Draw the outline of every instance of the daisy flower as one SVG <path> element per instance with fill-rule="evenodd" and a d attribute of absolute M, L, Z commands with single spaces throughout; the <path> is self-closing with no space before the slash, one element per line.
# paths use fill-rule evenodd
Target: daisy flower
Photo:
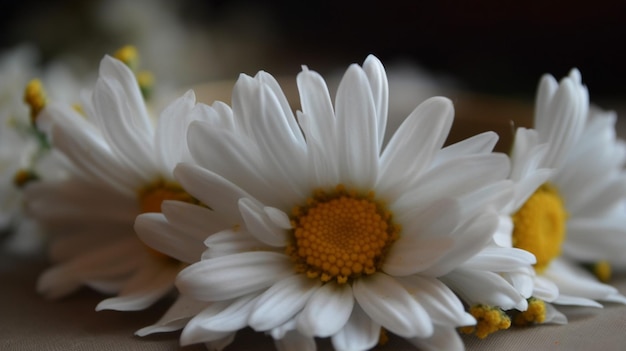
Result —
<path fill-rule="evenodd" d="M 509 161 L 506 155 L 482 151 L 494 136 L 487 133 L 441 150 L 453 120 L 453 106 L 449 100 L 438 96 L 421 103 L 404 122 L 382 149 L 388 107 L 387 80 L 383 65 L 371 55 L 362 66 L 351 65 L 340 82 L 334 106 L 323 78 L 305 67 L 297 78 L 302 109 L 295 118 L 275 78 L 263 71 L 252 77 L 241 75 L 234 88 L 232 110 L 219 106 L 212 121 L 191 123 L 187 142 L 195 163 L 180 163 L 173 173 L 184 189 L 209 207 L 204 208 L 187 204 L 167 204 L 162 214 L 139 215 L 134 228 L 145 243 L 169 255 L 183 254 L 186 247 L 195 247 L 189 237 L 207 233 L 202 259 L 179 272 L 176 284 L 185 301 L 157 328 L 172 329 L 184 325 L 181 344 L 206 343 L 218 350 L 236 331 L 247 326 L 275 337 L 281 350 L 314 350 L 314 337 L 330 337 L 336 350 L 364 350 L 375 346 L 384 330 L 402 337 L 424 349 L 459 349 L 464 346 L 455 328 L 476 323 L 453 291 L 439 279 L 480 254 L 498 227 L 497 206 L 510 200 Z M 486 267 L 506 260 L 510 250 L 497 248 L 482 257 Z M 486 296 L 511 287 L 504 280 L 482 286 Z"/>
<path fill-rule="evenodd" d="M 511 231 L 505 231 L 493 237 L 498 245 L 518 247 L 536 255 L 533 302 L 536 307 L 534 316 L 522 313 L 517 318 L 518 325 L 533 322 L 567 323 L 567 318 L 550 304 L 544 304 L 543 301 L 557 304 L 601 307 L 597 300 L 626 303 L 626 299 L 614 288 L 600 282 L 580 267 L 580 263 L 591 263 L 609 259 L 622 259 L 626 232 L 618 223 L 626 219 L 623 204 L 626 193 L 626 179 L 622 170 L 626 154 L 623 145 L 615 141 L 614 116 L 590 115 L 587 89 L 582 85 L 580 73 L 575 69 L 559 83 L 550 75 L 543 76 L 538 89 L 534 124 L 535 130 L 519 129 L 513 146 L 511 179 L 515 180 L 517 185 L 514 203 L 508 212 Z"/>
<path fill-rule="evenodd" d="M 0 75 L 3 79 L 0 83 L 0 143 L 0 231 L 12 232 L 4 244 L 9 251 L 20 252 L 34 252 L 41 249 L 44 241 L 34 222 L 27 219 L 22 212 L 23 202 L 21 187 L 31 180 L 44 177 L 49 179 L 61 176 L 63 167 L 62 161 L 55 152 L 51 152 L 45 138 L 34 125 L 33 121 L 45 104 L 46 98 L 41 81 L 32 78 L 41 74 L 46 78 L 54 74 L 68 81 L 75 81 L 73 72 L 67 71 L 59 72 L 60 65 L 43 69 L 37 63 L 37 51 L 31 46 L 20 46 L 0 56 Z M 69 83 L 55 90 L 55 96 L 71 90 L 75 86 Z"/>
<path fill-rule="evenodd" d="M 21 87 L 24 87 L 32 75 L 36 74 L 35 51 L 29 47 L 19 47 L 4 54 L 0 57 L 0 94 L 0 121 L 3 125 L 0 129 L 0 182 L 2 189 L 0 197 L 0 229 L 7 230 L 11 227 L 19 214 L 20 194 L 19 189 L 15 187 L 13 179 L 18 170 L 30 164 L 30 155 L 35 153 L 37 146 L 35 140 L 25 137 L 19 130 L 18 125 L 29 125 L 28 108 L 24 103 Z"/>
<path fill-rule="evenodd" d="M 106 55 L 100 63 L 99 76 L 90 96 L 86 96 L 82 106 L 82 113 L 71 106 L 52 102 L 45 107 L 37 122 L 40 128 L 48 132 L 51 144 L 71 162 L 67 177 L 61 180 L 36 182 L 25 187 L 25 196 L 29 214 L 45 227 L 50 233 L 49 254 L 54 265 L 42 273 L 37 282 L 37 290 L 49 298 L 62 297 L 85 285 L 104 293 L 118 294 L 101 302 L 95 309 L 136 310 L 145 308 L 172 290 L 175 277 L 183 263 L 147 247 L 135 236 L 133 228 L 135 218 L 139 213 L 160 211 L 161 200 L 168 199 L 195 202 L 173 179 L 172 172 L 176 162 L 188 159 L 187 145 L 182 142 L 188 124 L 194 117 L 195 95 L 190 91 L 166 107 L 157 121 L 149 114 L 134 73 L 122 62 Z"/>

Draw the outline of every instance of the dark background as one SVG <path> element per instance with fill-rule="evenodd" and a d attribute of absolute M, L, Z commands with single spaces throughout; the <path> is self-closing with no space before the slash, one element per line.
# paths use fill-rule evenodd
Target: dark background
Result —
<path fill-rule="evenodd" d="M 626 42 L 626 1 L 595 0 L 582 3 L 571 1 L 522 1 L 510 2 L 493 0 L 459 1 L 446 0 L 438 1 L 363 0 L 359 1 L 236 0 L 188 1 L 178 1 L 175 10 L 185 23 L 196 28 L 204 28 L 218 38 L 215 55 L 235 64 L 210 75 L 210 79 L 232 79 L 240 72 L 250 72 L 264 68 L 274 74 L 296 74 L 302 64 L 315 66 L 319 72 L 361 61 L 371 52 L 386 62 L 397 60 L 409 60 L 434 73 L 441 73 L 458 78 L 467 89 L 498 95 L 527 96 L 533 95 L 539 78 L 545 71 L 561 78 L 573 67 L 579 68 L 594 100 L 620 99 L 626 95 Z M 100 45 L 119 46 L 115 38 L 103 36 L 91 22 L 89 13 L 93 12 L 95 1 L 47 1 L 35 0 L 9 1 L 1 0 L 1 48 L 8 48 L 23 40 L 32 41 L 41 46 L 45 59 L 60 51 Z M 223 48 L 231 36 L 237 41 L 264 48 L 247 56 L 244 50 L 231 59 Z M 198 78 L 207 78 L 198 72 Z"/>

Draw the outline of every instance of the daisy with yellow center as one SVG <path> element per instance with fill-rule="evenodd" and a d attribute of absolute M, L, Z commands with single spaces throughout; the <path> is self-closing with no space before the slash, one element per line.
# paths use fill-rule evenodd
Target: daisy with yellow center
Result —
<path fill-rule="evenodd" d="M 85 285 L 105 293 L 118 295 L 101 302 L 96 309 L 136 310 L 145 308 L 173 290 L 175 276 L 184 265 L 200 255 L 201 249 L 189 250 L 182 256 L 166 255 L 144 245 L 137 237 L 133 229 L 135 217 L 140 213 L 160 212 L 164 200 L 177 200 L 198 204 L 196 200 L 182 189 L 173 178 L 172 172 L 177 162 L 190 159 L 184 140 L 187 126 L 192 120 L 203 118 L 201 113 L 194 113 L 195 97 L 192 91 L 169 104 L 161 113 L 157 122 L 150 116 L 134 74 L 124 63 L 107 55 L 101 61 L 98 79 L 90 96 L 81 103 L 83 113 L 66 104 L 50 101 L 37 118 L 37 125 L 47 132 L 53 148 L 63 154 L 70 162 L 67 178 L 57 181 L 36 182 L 24 188 L 28 213 L 50 232 L 50 257 L 54 264 L 39 277 L 37 288 L 39 292 L 50 298 L 62 297 Z"/>
<path fill-rule="evenodd" d="M 406 339 L 420 348 L 459 349 L 463 344 L 455 328 L 476 323 L 456 295 L 440 278 L 477 256 L 487 246 L 498 225 L 498 214 L 492 209 L 510 201 L 509 162 L 505 155 L 492 153 L 492 132 L 441 149 L 454 117 L 450 100 L 436 96 L 417 106 L 383 149 L 388 103 L 386 75 L 381 63 L 371 55 L 362 66 L 351 65 L 340 82 L 334 106 L 323 77 L 305 67 L 297 77 L 302 109 L 295 117 L 275 78 L 263 71 L 252 77 L 241 75 L 234 88 L 232 110 L 223 105 L 214 105 L 213 121 L 191 123 L 187 141 L 195 163 L 181 163 L 173 173 L 185 190 L 211 208 L 198 208 L 193 215 L 188 212 L 139 215 L 135 228 L 145 243 L 168 254 L 193 245 L 179 233 L 206 232 L 206 249 L 201 260 L 182 270 L 176 281 L 184 301 L 147 331 L 175 330 L 182 327 L 181 343 L 228 344 L 237 330 L 247 327 L 270 334 L 284 350 L 314 350 L 314 337 L 330 337 L 335 349 L 367 350 L 378 344 L 382 329 Z M 513 249 L 493 248 L 489 255 L 480 256 L 485 268 L 504 262 L 512 269 L 531 266 L 529 260 L 508 258 Z M 488 301 L 500 291 L 516 305 L 526 300 L 504 279 L 487 283 L 481 288 Z M 215 217 L 223 223 L 219 230 L 208 231 L 203 226 Z M 452 277 L 460 291 L 465 287 Z"/>
<path fill-rule="evenodd" d="M 626 302 L 616 289 L 600 282 L 578 265 L 584 262 L 599 262 L 612 256 L 617 259 L 616 249 L 607 246 L 619 244 L 626 236 L 625 230 L 601 230 L 611 226 L 610 216 L 617 215 L 615 208 L 620 208 L 626 184 L 621 168 L 626 156 L 621 148 L 614 143 L 608 121 L 600 117 L 589 117 L 588 91 L 581 83 L 580 72 L 574 70 L 559 83 L 547 75 L 542 78 L 537 96 L 535 116 L 535 130 L 519 128 L 512 150 L 512 170 L 510 178 L 516 182 L 516 195 L 511 207 L 504 211 L 502 221 L 514 229 L 499 231 L 494 238 L 498 245 L 526 250 L 536 256 L 534 285 L 527 313 L 515 313 L 514 324 L 526 325 L 532 323 L 566 323 L 568 319 L 551 304 L 602 307 L 597 301 Z M 579 223 L 594 223 L 598 226 L 580 226 Z"/>
<path fill-rule="evenodd" d="M 6 52 L 0 53 L 0 133 L 0 233 L 9 235 L 0 235 L 2 240 L 0 244 L 9 251 L 26 252 L 42 251 L 44 239 L 34 222 L 24 216 L 22 190 L 28 183 L 42 178 L 49 179 L 57 178 L 64 173 L 63 162 L 55 152 L 51 152 L 45 136 L 33 125 L 34 121 L 45 105 L 47 99 L 44 85 L 53 74 L 69 82 L 53 92 L 54 98 L 61 98 L 65 93 L 77 91 L 75 74 L 68 69 L 60 69 L 60 65 L 41 67 L 37 64 L 37 51 L 31 46 L 21 46 Z M 33 77 L 42 76 L 41 80 Z"/>

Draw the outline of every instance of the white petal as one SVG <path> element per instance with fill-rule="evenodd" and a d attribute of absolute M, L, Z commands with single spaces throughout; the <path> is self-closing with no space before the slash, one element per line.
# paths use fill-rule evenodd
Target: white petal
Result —
<path fill-rule="evenodd" d="M 439 260 L 436 264 L 432 265 L 429 269 L 423 271 L 422 274 L 435 277 L 443 275 L 458 267 L 463 263 L 486 247 L 487 243 L 490 242 L 493 235 L 498 227 L 499 217 L 495 212 L 487 211 L 458 227 L 456 231 L 450 235 L 455 237 L 454 243 L 454 247 L 446 252 Z"/>
<path fill-rule="evenodd" d="M 199 300 L 208 301 L 216 301 L 239 297 L 252 292 L 268 287 L 293 273 L 293 266 L 288 257 L 283 254 L 268 252 L 246 252 L 248 253 L 234 254 L 201 261 L 186 268 L 178 274 L 176 285 L 182 293 L 187 294 Z"/>
<path fill-rule="evenodd" d="M 61 123 L 53 126 L 51 139 L 54 146 L 60 150 L 83 172 L 91 178 L 101 180 L 105 184 L 109 184 L 122 193 L 130 193 L 140 181 L 133 173 L 126 170 L 119 162 L 108 147 L 103 141 L 101 137 L 95 137 L 79 129 L 75 126 Z"/>
<path fill-rule="evenodd" d="M 416 215 L 407 223 L 403 223 L 402 235 L 391 247 L 387 257 L 382 267 L 383 271 L 393 275 L 403 276 L 416 273 L 428 268 L 453 247 L 453 238 L 448 237 L 456 227 L 460 210 L 458 202 L 452 199 L 444 199 L 435 203 L 424 211 Z"/>
<path fill-rule="evenodd" d="M 550 120 L 547 130 L 536 128 L 540 137 L 540 141 L 544 142 L 548 141 L 552 143 L 544 161 L 543 165 L 556 168 L 564 162 L 566 153 L 574 144 L 578 139 L 584 126 L 587 113 L 588 101 L 583 101 L 586 97 L 578 90 L 582 88 L 578 86 L 571 80 L 565 77 L 561 82 L 546 112 L 547 115 L 541 117 Z"/>
<path fill-rule="evenodd" d="M 353 285 L 354 296 L 360 306 L 370 318 L 384 327 L 393 333 L 403 337 L 430 337 L 433 333 L 433 325 L 429 316 L 422 306 L 407 292 L 405 288 L 394 279 L 384 274 L 374 274 L 374 275 L 356 280 Z"/>
<path fill-rule="evenodd" d="M 534 276 L 534 283 L 533 296 L 547 302 L 551 302 L 555 300 L 559 295 L 559 291 L 557 286 L 549 279 L 545 278 L 541 276 Z"/>
<path fill-rule="evenodd" d="M 391 203 L 390 207 L 395 216 L 394 220 L 397 220 L 402 226 L 402 237 L 398 240 L 403 240 L 404 237 L 428 239 L 429 238 L 439 238 L 444 237 L 453 231 L 461 220 L 460 216 L 461 212 L 460 204 L 457 199 L 447 197 L 439 199 L 419 208 L 402 203 L 405 207 L 395 203 Z"/>
<path fill-rule="evenodd" d="M 223 339 L 236 332 L 236 330 L 230 331 L 214 331 L 203 327 L 204 322 L 221 313 L 231 305 L 232 301 L 224 301 L 226 302 L 213 303 L 196 315 L 187 323 L 180 336 L 180 342 L 181 346 L 191 345 L 190 344 L 207 342 L 218 341 Z"/>
<path fill-rule="evenodd" d="M 515 248 L 488 247 L 464 263 L 464 267 L 479 270 L 485 270 L 499 272 L 508 272 L 515 271 L 519 268 L 524 266 L 529 267 L 536 262 L 535 256 L 527 251 Z"/>
<path fill-rule="evenodd" d="M 420 277 L 416 276 L 404 277 L 397 279 L 411 295 L 424 307 L 435 324 L 458 326 L 466 325 L 475 323 L 475 319 L 465 312 L 463 304 L 450 288 L 435 278 Z"/>
<path fill-rule="evenodd" d="M 266 214 L 273 223 L 283 229 L 293 229 L 288 215 L 284 212 L 276 208 L 265 206 L 264 210 Z"/>
<path fill-rule="evenodd" d="M 617 289 L 609 285 L 601 283 L 586 271 L 581 268 L 562 259 L 554 259 L 544 273 L 545 277 L 550 279 L 559 287 L 560 297 L 554 303 L 561 303 L 563 295 L 566 295 L 594 300 L 602 300 L 607 297 L 618 292 Z"/>
<path fill-rule="evenodd" d="M 226 221 L 222 214 L 202 206 L 179 201 L 166 200 L 161 203 L 161 211 L 171 225 L 190 238 L 202 241 L 208 236 L 216 232 L 233 225 Z"/>
<path fill-rule="evenodd" d="M 301 133 L 301 131 L 292 113 L 291 107 L 288 100 L 279 85 L 276 79 L 271 75 L 262 71 L 258 73 L 257 78 L 263 83 L 264 87 L 269 89 L 274 97 L 275 97 L 280 108 L 286 116 L 285 121 L 288 125 L 294 139 L 300 144 L 304 143 L 304 137 Z"/>
<path fill-rule="evenodd" d="M 91 183 L 72 177 L 58 181 L 46 181 L 33 183 L 24 189 L 24 200 L 28 214 L 43 222 L 55 221 L 61 223 L 66 220 L 76 225 L 81 221 L 90 222 L 90 229 L 98 230 L 92 225 L 94 221 L 106 222 L 110 224 L 120 224 L 130 227 L 139 211 L 139 207 L 135 195 L 118 192 L 101 183 Z M 99 201 L 94 201 L 95 197 Z"/>
<path fill-rule="evenodd" d="M 338 155 L 335 151 L 338 143 L 335 114 L 328 89 L 322 76 L 304 67 L 297 77 L 297 81 L 302 109 L 302 113 L 298 114 L 298 119 L 307 139 L 307 143 L 309 163 L 313 165 L 311 177 L 315 186 L 332 186 L 339 183 L 339 166 Z"/>
<path fill-rule="evenodd" d="M 227 179 L 217 174 L 192 164 L 181 163 L 176 168 L 174 172 L 175 177 L 187 192 L 198 199 L 225 218 L 225 221 L 229 221 L 234 225 L 243 223 L 239 211 L 238 202 L 240 198 L 250 198 L 251 196 L 239 187 Z"/>
<path fill-rule="evenodd" d="M 250 193 L 263 202 L 277 206 L 287 204 L 293 204 L 299 190 L 287 185 L 291 184 L 265 162 L 265 158 L 254 142 L 241 133 L 236 133 L 226 130 L 218 129 L 207 123 L 197 121 L 191 123 L 188 134 L 188 145 L 193 158 L 201 166 L 217 174 Z M 183 184 L 184 188 L 190 192 L 193 191 Z M 210 208 L 217 209 L 208 202 Z M 308 177 L 301 176 L 297 178 L 305 179 Z M 280 193 L 274 190 L 280 188 Z M 208 197 L 210 193 L 203 197 Z"/>
<path fill-rule="evenodd" d="M 363 64 L 363 69 L 366 74 L 369 81 L 372 94 L 378 122 L 376 130 L 378 134 L 378 150 L 380 151 L 384 139 L 387 122 L 389 100 L 389 90 L 387 76 L 384 68 L 379 59 L 372 55 L 368 55 Z"/>
<path fill-rule="evenodd" d="M 206 239 L 203 243 L 209 248 L 202 255 L 202 259 L 208 259 L 238 253 L 242 253 L 252 251 L 258 251 L 269 250 L 270 248 L 252 236 L 240 230 L 232 229 L 228 229 L 213 234 Z"/>
<path fill-rule="evenodd" d="M 474 154 L 484 154 L 492 152 L 498 140 L 498 135 L 494 132 L 488 131 L 473 136 L 445 147 L 438 152 L 432 163 L 432 167 L 434 167 L 455 158 L 463 157 Z"/>
<path fill-rule="evenodd" d="M 553 170 L 549 169 L 540 169 L 531 174 L 527 176 L 522 180 L 518 182 L 514 185 L 514 190 L 515 194 L 514 199 L 514 203 L 512 207 L 510 212 L 514 213 L 525 204 L 528 199 L 534 194 L 536 190 L 550 178 L 553 174 Z"/>
<path fill-rule="evenodd" d="M 552 99 L 558 87 L 558 84 L 554 77 L 548 74 L 544 74 L 541 78 L 538 87 L 536 97 L 534 117 L 534 127 L 538 130 L 548 130 L 551 122 L 550 117 L 548 114 L 548 110 Z"/>
<path fill-rule="evenodd" d="M 95 114 L 94 118 L 98 121 L 103 134 L 118 158 L 129 170 L 133 170 L 135 174 L 149 182 L 151 175 L 159 172 L 155 161 L 154 152 L 154 128 L 147 111 L 137 83 L 132 72 L 120 61 L 105 57 L 101 62 L 101 74 L 96 84 L 92 98 Z M 104 72 L 106 70 L 115 77 L 107 77 Z"/>
<path fill-rule="evenodd" d="M 320 280 L 310 279 L 303 275 L 299 274 L 284 279 L 273 285 L 260 296 L 251 314 L 248 322 L 251 327 L 258 331 L 266 331 L 277 327 L 285 323 L 304 307 L 312 294 L 318 289 L 321 284 Z"/>
<path fill-rule="evenodd" d="M 545 322 L 543 323 L 548 323 L 559 324 L 563 325 L 568 323 L 567 317 L 562 313 L 557 310 L 552 304 L 546 303 L 545 305 L 546 309 L 546 313 Z"/>
<path fill-rule="evenodd" d="M 145 252 L 136 238 L 131 237 L 123 240 L 116 240 L 89 252 L 78 255 L 70 261 L 55 266 L 43 272 L 39 277 L 37 283 L 37 291 L 51 299 L 58 298 L 70 293 L 83 284 L 90 280 L 106 279 L 127 275 L 135 270 L 145 256 Z"/>
<path fill-rule="evenodd" d="M 431 169 L 420 178 L 418 183 L 408 189 L 405 184 L 403 193 L 397 201 L 398 204 L 412 205 L 417 207 L 429 204 L 438 199 L 446 197 L 456 197 L 468 194 L 506 178 L 509 172 L 509 160 L 507 156 L 502 154 L 479 154 L 449 161 Z"/>
<path fill-rule="evenodd" d="M 247 325 L 247 321 L 258 296 L 257 294 L 250 294 L 231 300 L 229 304 L 223 309 L 217 313 L 211 313 L 206 316 L 204 311 L 197 315 L 194 319 L 202 329 L 213 332 L 232 332 L 243 328 Z"/>
<path fill-rule="evenodd" d="M 516 131 L 514 138 L 514 142 L 511 153 L 511 160 L 512 166 L 510 179 L 517 181 L 524 179 L 525 176 L 537 169 L 546 153 L 549 146 L 548 144 L 539 144 L 537 130 L 520 127 Z"/>
<path fill-rule="evenodd" d="M 496 232 L 493 237 L 495 244 L 501 247 L 512 247 L 512 236 L 513 224 L 512 219 L 509 215 L 499 216 L 499 221 L 498 228 Z"/>
<path fill-rule="evenodd" d="M 434 264 L 453 247 L 453 239 L 447 238 L 436 238 L 424 240 L 410 238 L 401 241 L 399 240 L 393 244 L 392 248 L 382 267 L 384 272 L 394 276 L 405 276 L 417 273 L 425 270 L 429 268 Z"/>
<path fill-rule="evenodd" d="M 303 196 L 299 193 L 306 183 L 305 144 L 299 128 L 282 92 L 271 75 L 264 72 L 260 72 L 254 79 L 241 74 L 233 90 L 233 113 L 239 121 L 263 157 L 263 162 L 267 168 L 272 170 L 273 175 L 270 179 L 278 178 L 285 194 L 291 196 Z"/>
<path fill-rule="evenodd" d="M 175 278 L 178 270 L 169 269 L 154 277 L 154 280 L 149 281 L 145 279 L 139 279 L 146 283 L 140 290 L 134 291 L 130 290 L 127 294 L 123 291 L 116 297 L 106 299 L 100 302 L 96 307 L 96 311 L 106 310 L 127 311 L 136 311 L 145 309 L 149 307 L 168 293 L 173 291 Z"/>
<path fill-rule="evenodd" d="M 361 68 L 356 65 L 351 65 L 346 72 L 338 87 L 335 105 L 338 131 L 337 136 L 337 150 L 335 150 L 339 157 L 339 168 L 342 182 L 349 188 L 372 189 L 378 176 L 378 150 L 377 139 L 378 135 L 377 128 L 378 123 L 372 94 L 367 77 Z"/>
<path fill-rule="evenodd" d="M 430 164 L 437 151 L 441 148 L 447 136 L 451 126 L 454 114 L 454 109 L 450 100 L 440 97 L 436 97 L 427 100 L 420 104 L 399 127 L 387 145 L 381 157 L 381 173 L 377 187 L 384 197 L 395 198 L 401 194 L 406 187 L 406 182 L 411 182 L 419 176 Z"/>
<path fill-rule="evenodd" d="M 190 90 L 170 104 L 161 112 L 156 130 L 155 141 L 156 152 L 158 153 L 162 171 L 169 177 L 173 177 L 172 173 L 177 163 L 190 161 L 190 156 L 186 140 L 188 127 L 194 117 L 191 113 L 195 103 L 195 96 L 194 91 Z"/>
<path fill-rule="evenodd" d="M 451 288 L 465 301 L 470 305 L 483 304 L 493 306 L 498 306 L 504 309 L 509 309 L 514 308 L 521 302 L 526 299 L 502 277 L 498 274 L 486 271 L 478 271 L 467 269 L 459 268 L 440 278 L 447 285 Z"/>
<path fill-rule="evenodd" d="M 137 217 L 134 228 L 139 238 L 150 247 L 180 261 L 188 263 L 199 261 L 202 253 L 205 248 L 202 244 L 203 241 L 188 237 L 185 232 L 181 232 L 177 228 L 170 225 L 162 214 L 158 213 L 145 213 Z"/>
<path fill-rule="evenodd" d="M 602 308 L 603 306 L 599 303 L 593 300 L 586 298 L 577 296 L 573 296 L 565 294 L 559 294 L 558 298 L 556 298 L 552 303 L 562 305 L 564 305 L 590 307 Z"/>
<path fill-rule="evenodd" d="M 460 206 L 463 211 L 461 213 L 463 217 L 470 218 L 487 209 L 492 209 L 499 213 L 508 213 L 513 203 L 514 197 L 514 191 L 513 182 L 509 180 L 494 181 L 494 182 L 483 187 L 468 194 L 465 194 L 460 197 Z"/>
<path fill-rule="evenodd" d="M 296 319 L 297 327 L 302 334 L 310 336 L 327 337 L 337 333 L 347 322 L 353 309 L 354 299 L 351 286 L 347 284 L 342 285 L 333 283 L 327 283 L 316 290 Z"/>
<path fill-rule="evenodd" d="M 250 234 L 265 244 L 276 247 L 284 247 L 287 242 L 287 232 L 285 229 L 278 226 L 271 220 L 264 210 L 264 208 L 250 199 L 246 198 L 239 199 L 239 207 L 241 215 Z"/>
<path fill-rule="evenodd" d="M 332 336 L 332 344 L 335 350 L 339 351 L 358 350 L 368 350 L 374 347 L 379 341 L 381 326 L 368 317 L 358 304 L 356 304 L 353 309 L 349 319 L 342 329 Z"/>
<path fill-rule="evenodd" d="M 180 295 L 175 302 L 159 320 L 153 325 L 140 329 L 135 332 L 135 335 L 144 336 L 155 333 L 175 331 L 183 328 L 191 318 L 203 310 L 208 307 L 208 303 L 191 299 L 188 296 Z"/>

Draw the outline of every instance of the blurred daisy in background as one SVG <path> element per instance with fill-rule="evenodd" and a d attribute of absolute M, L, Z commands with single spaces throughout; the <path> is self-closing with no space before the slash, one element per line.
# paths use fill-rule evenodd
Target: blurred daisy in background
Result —
<path fill-rule="evenodd" d="M 197 203 L 195 199 L 182 190 L 173 179 L 172 171 L 177 162 L 189 159 L 187 147 L 184 141 L 187 126 L 193 117 L 191 113 L 195 105 L 195 95 L 190 91 L 168 105 L 157 119 L 151 115 L 142 95 L 142 86 L 129 66 L 134 66 L 136 51 L 131 47 L 124 47 L 115 54 L 124 62 L 106 55 L 101 61 L 98 78 L 92 92 L 84 93 L 80 108 L 53 101 L 48 103 L 37 120 L 38 127 L 47 133 L 52 147 L 62 153 L 70 161 L 68 176 L 61 180 L 34 182 L 24 187 L 28 214 L 44 227 L 49 237 L 49 255 L 53 265 L 42 273 L 37 284 L 38 291 L 51 299 L 67 295 L 82 286 L 88 286 L 101 292 L 119 295 L 100 302 L 96 309 L 137 310 L 145 308 L 173 290 L 174 278 L 183 265 L 177 260 L 146 247 L 134 234 L 133 225 L 136 215 L 146 212 L 158 212 L 163 199 L 175 199 Z"/>
<path fill-rule="evenodd" d="M 38 50 L 32 45 L 22 45 L 4 53 L 0 59 L 0 121 L 2 125 L 0 132 L 0 230 L 7 233 L 8 239 L 3 244 L 7 250 L 17 253 L 34 253 L 41 249 L 44 239 L 35 224 L 22 214 L 23 202 L 21 188 L 29 181 L 41 178 L 53 179 L 61 177 L 64 171 L 64 160 L 55 152 L 50 150 L 46 137 L 38 131 L 34 124 L 37 117 L 45 105 L 47 98 L 44 86 L 48 82 L 55 81 L 54 98 L 63 101 L 69 101 L 69 96 L 78 93 L 80 77 L 65 64 L 55 61 L 44 65 L 40 63 Z"/>
<path fill-rule="evenodd" d="M 512 151 L 512 172 L 510 177 L 517 182 L 515 202 L 503 221 L 513 228 L 511 236 L 508 229 L 494 236 L 498 245 L 517 247 L 533 253 L 536 257 L 532 312 L 517 314 L 513 322 L 521 325 L 538 322 L 567 323 L 567 318 L 546 301 L 554 304 L 601 307 L 597 301 L 626 303 L 626 299 L 615 288 L 600 282 L 589 272 L 582 269 L 581 264 L 596 266 L 597 262 L 623 259 L 626 231 L 620 224 L 626 219 L 623 204 L 626 193 L 626 180 L 622 169 L 626 155 L 623 144 L 615 139 L 614 116 L 590 113 L 588 90 L 582 85 L 580 73 L 575 69 L 559 83 L 551 76 L 545 75 L 541 80 L 537 94 L 534 125 L 535 130 L 522 128 L 518 129 Z"/>
<path fill-rule="evenodd" d="M 452 290 L 439 279 L 475 257 L 487 268 L 503 262 L 529 267 L 534 262 L 531 255 L 524 253 L 524 259 L 509 260 L 511 249 L 494 248 L 488 255 L 480 256 L 499 224 L 497 208 L 512 197 L 508 156 L 491 152 L 494 134 L 487 134 L 441 149 L 453 121 L 453 105 L 447 98 L 430 98 L 414 110 L 382 149 L 387 118 L 388 90 L 386 73 L 381 63 L 371 55 L 362 66 L 351 65 L 340 82 L 334 107 L 323 77 L 305 67 L 297 77 L 302 110 L 296 119 L 276 79 L 263 71 L 252 77 L 241 75 L 234 88 L 232 110 L 216 105 L 213 121 L 191 123 L 188 136 L 189 148 L 195 162 L 180 164 L 173 173 L 184 189 L 209 207 L 167 203 L 162 214 L 140 214 L 135 225 L 138 234 L 150 247 L 174 256 L 193 244 L 180 233 L 206 233 L 207 249 L 200 261 L 182 270 L 176 283 L 185 301 L 147 332 L 183 328 L 181 344 L 204 343 L 218 349 L 231 340 L 234 332 L 247 326 L 273 335 L 280 349 L 314 350 L 314 337 L 330 337 L 336 349 L 366 350 L 376 345 L 386 330 L 424 349 L 458 349 L 464 346 L 455 328 L 476 323 Z M 503 278 L 481 286 L 486 296 L 513 289 Z M 516 291 L 514 306 L 526 300 Z"/>

